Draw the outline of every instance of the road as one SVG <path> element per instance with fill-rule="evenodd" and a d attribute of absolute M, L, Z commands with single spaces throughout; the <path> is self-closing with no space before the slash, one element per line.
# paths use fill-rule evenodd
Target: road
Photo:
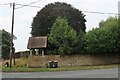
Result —
<path fill-rule="evenodd" d="M 2 75 L 3 78 L 118 78 L 118 68 L 111 68 L 109 69 L 102 69 L 88 70 L 73 71 L 65 71 L 51 72 L 19 72 L 15 73 L 17 72 L 7 73 L 3 72 Z"/>

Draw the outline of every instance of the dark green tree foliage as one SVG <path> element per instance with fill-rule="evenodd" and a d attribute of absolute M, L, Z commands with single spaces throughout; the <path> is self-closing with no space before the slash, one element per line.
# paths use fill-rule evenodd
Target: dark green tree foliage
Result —
<path fill-rule="evenodd" d="M 0 30 L 0 47 L 2 44 L 2 30 Z M 1 49 L 1 46 L 0 48 Z M 1 51 L 2 50 L 0 50 L 0 51 Z"/>
<path fill-rule="evenodd" d="M 79 54 L 83 53 L 84 45 L 84 36 L 86 34 L 82 31 L 81 30 L 78 36 L 77 34 L 77 43 L 73 48 L 74 51 L 72 52 L 75 54 Z"/>
<path fill-rule="evenodd" d="M 10 47 L 10 33 L 6 32 L 8 31 L 2 30 L 2 57 L 3 59 L 7 59 L 9 57 Z"/>
<path fill-rule="evenodd" d="M 77 35 L 80 31 L 81 29 L 84 33 L 86 28 L 85 25 L 86 20 L 84 19 L 85 15 L 80 11 L 77 9 L 76 9 L 69 4 L 56 2 L 57 3 L 52 3 L 47 5 L 37 13 L 37 14 L 33 19 L 32 26 L 32 30 L 31 32 L 32 36 L 45 36 L 50 33 L 51 28 L 53 24 L 58 16 L 62 17 L 66 17 L 68 19 L 68 23 L 72 28 L 73 26 L 73 29 L 77 31 Z"/>
<path fill-rule="evenodd" d="M 77 34 L 75 30 L 71 27 L 68 25 L 67 19 L 59 17 L 58 17 L 53 25 L 53 27 L 51 29 L 50 33 L 48 37 L 49 42 L 50 42 L 56 46 L 59 47 L 58 51 L 63 54 L 72 54 L 73 48 L 76 44 L 77 42 Z"/>
<path fill-rule="evenodd" d="M 2 30 L 0 30 L 0 57 L 2 56 L 2 48 L 1 50 L 2 42 Z M 1 59 L 2 58 L 0 58 L 0 59 Z"/>
<path fill-rule="evenodd" d="M 10 33 L 4 30 L 0 30 L 0 34 L 2 35 L 2 49 L 1 47 L 2 51 L 2 58 L 4 59 L 8 59 L 9 58 L 10 50 Z M 16 37 L 14 35 L 14 39 L 16 39 Z M 13 48 L 13 51 L 15 51 L 15 48 Z"/>
<path fill-rule="evenodd" d="M 86 33 L 84 37 L 85 42 L 85 46 L 84 48 L 86 53 L 99 53 L 97 54 L 106 53 L 119 53 L 120 49 L 120 36 L 119 38 L 120 34 L 120 26 L 118 26 L 118 19 L 115 17 L 111 17 L 109 18 L 105 21 L 100 22 L 99 27 L 100 28 L 96 28 Z"/>

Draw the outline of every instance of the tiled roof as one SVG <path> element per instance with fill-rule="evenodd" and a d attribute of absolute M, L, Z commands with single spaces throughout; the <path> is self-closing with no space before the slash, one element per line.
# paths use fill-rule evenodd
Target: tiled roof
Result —
<path fill-rule="evenodd" d="M 29 37 L 28 43 L 27 46 L 28 49 L 37 48 L 35 49 L 40 48 L 46 48 L 47 46 L 47 36 L 42 36 L 40 37 Z"/>

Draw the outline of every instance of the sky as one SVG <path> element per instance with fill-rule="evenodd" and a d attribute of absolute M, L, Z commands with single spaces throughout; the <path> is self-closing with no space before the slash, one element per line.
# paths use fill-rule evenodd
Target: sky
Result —
<path fill-rule="evenodd" d="M 36 0 L 0 0 L 0 29 L 4 29 L 9 32 L 11 32 L 12 20 L 12 7 L 8 4 L 6 3 L 13 3 L 14 1 L 15 5 L 16 3 L 15 8 L 18 8 L 18 9 L 15 10 L 14 27 L 14 34 L 17 38 L 18 39 L 14 40 L 14 45 L 16 49 L 16 52 L 28 50 L 27 48 L 28 38 L 31 37 L 31 33 L 30 35 L 31 29 L 31 24 L 38 11 L 39 11 L 46 5 L 50 3 L 59 2 L 65 2 L 69 4 L 70 4 L 77 9 L 81 10 L 82 11 L 87 11 L 100 12 L 107 13 L 105 14 L 100 14 L 94 13 L 82 12 L 86 15 L 85 18 L 87 20 L 86 25 L 86 31 L 92 30 L 92 28 L 94 28 L 98 27 L 99 23 L 102 20 L 106 20 L 108 17 L 113 16 L 117 16 L 112 14 L 107 14 L 108 13 L 118 13 L 118 4 L 119 0 L 38 0 L 40 1 Z M 28 7 L 28 6 L 20 8 L 17 7 L 21 7 L 21 5 L 16 5 L 18 4 L 22 4 L 24 5 L 37 1 L 36 3 L 29 5 L 32 6 L 38 6 L 41 8 L 32 7 Z"/>

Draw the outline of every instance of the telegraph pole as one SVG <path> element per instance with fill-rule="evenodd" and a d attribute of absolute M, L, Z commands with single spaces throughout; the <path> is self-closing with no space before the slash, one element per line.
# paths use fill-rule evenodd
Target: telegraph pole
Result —
<path fill-rule="evenodd" d="M 13 9 L 12 14 L 12 24 L 11 33 L 10 46 L 10 69 L 12 66 L 12 62 L 13 50 L 13 35 L 14 23 L 14 13 L 15 7 L 15 3 L 12 4 Z"/>

